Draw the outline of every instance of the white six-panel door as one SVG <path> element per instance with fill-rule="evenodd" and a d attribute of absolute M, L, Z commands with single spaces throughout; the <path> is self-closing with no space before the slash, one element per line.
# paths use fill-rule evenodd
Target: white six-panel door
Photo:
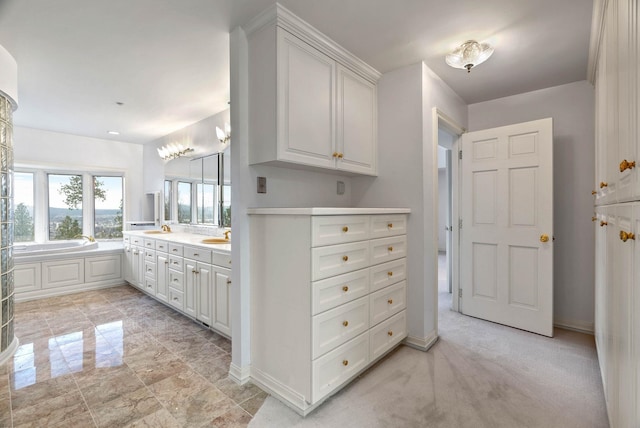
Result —
<path fill-rule="evenodd" d="M 461 188 L 460 283 L 462 289 L 461 310 L 464 314 L 549 336 L 553 336 L 553 241 L 552 118 L 468 133 L 462 136 Z"/>

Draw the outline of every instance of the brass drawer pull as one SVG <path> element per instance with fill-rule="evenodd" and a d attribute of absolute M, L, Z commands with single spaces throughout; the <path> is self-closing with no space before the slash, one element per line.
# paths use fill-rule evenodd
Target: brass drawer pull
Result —
<path fill-rule="evenodd" d="M 635 240 L 635 234 L 631 232 L 626 232 L 621 230 L 619 235 L 621 240 L 624 242 L 628 242 L 626 241 L 630 239 L 632 240 Z"/>
<path fill-rule="evenodd" d="M 342 366 L 347 366 L 349 364 L 348 360 L 343 360 L 342 364 L 344 365 Z"/>
<path fill-rule="evenodd" d="M 393 223 L 388 223 L 387 227 L 390 228 L 394 227 L 393 226 Z"/>
<path fill-rule="evenodd" d="M 388 299 L 388 304 L 393 304 L 393 299 Z"/>
<path fill-rule="evenodd" d="M 627 169 L 632 169 L 636 166 L 636 162 L 634 161 L 630 162 L 625 159 L 620 163 L 619 168 L 620 172 L 624 172 Z"/>
<path fill-rule="evenodd" d="M 600 188 L 608 187 L 608 183 L 606 182 L 601 182 L 600 184 Z"/>
<path fill-rule="evenodd" d="M 601 227 L 608 225 L 608 222 L 604 221 L 601 221 L 600 224 Z"/>
<path fill-rule="evenodd" d="M 345 254 L 342 258 L 344 262 L 348 261 L 348 256 L 346 255 Z"/>
<path fill-rule="evenodd" d="M 388 249 L 389 252 L 392 252 L 393 250 L 393 246 L 389 246 Z"/>
<path fill-rule="evenodd" d="M 348 286 L 343 286 L 342 288 L 343 292 L 348 292 L 349 288 Z"/>
<path fill-rule="evenodd" d="M 349 228 L 346 226 L 345 225 L 342 229 L 342 231 L 346 233 L 347 231 L 348 233 Z"/>
<path fill-rule="evenodd" d="M 388 271 L 390 272 L 387 272 L 387 274 L 389 277 L 393 276 L 393 272 L 392 271 Z"/>
<path fill-rule="evenodd" d="M 388 331 L 387 335 L 388 333 L 388 336 L 392 336 L 393 334 L 393 332 L 392 331 Z"/>
<path fill-rule="evenodd" d="M 347 320 L 344 320 L 346 321 L 342 321 L 344 322 L 342 323 L 344 327 L 347 327 L 348 325 L 349 324 Z"/>

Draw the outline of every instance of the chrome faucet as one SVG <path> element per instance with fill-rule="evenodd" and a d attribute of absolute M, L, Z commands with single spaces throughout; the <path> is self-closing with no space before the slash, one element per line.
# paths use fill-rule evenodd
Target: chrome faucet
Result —
<path fill-rule="evenodd" d="M 165 224 L 161 226 L 162 231 L 167 232 L 171 232 L 171 228 L 166 224 Z"/>

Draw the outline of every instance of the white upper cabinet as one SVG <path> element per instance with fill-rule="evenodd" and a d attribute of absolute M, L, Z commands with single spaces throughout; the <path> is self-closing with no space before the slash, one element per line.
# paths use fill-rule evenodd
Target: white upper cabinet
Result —
<path fill-rule="evenodd" d="M 269 164 L 278 166 L 338 172 L 347 175 L 377 175 L 377 94 L 376 83 L 381 74 L 372 68 L 278 4 L 245 26 L 249 44 L 249 164 Z"/>

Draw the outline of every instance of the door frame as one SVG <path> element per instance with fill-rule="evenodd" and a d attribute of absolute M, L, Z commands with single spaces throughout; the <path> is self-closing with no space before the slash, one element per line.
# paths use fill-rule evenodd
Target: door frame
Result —
<path fill-rule="evenodd" d="M 459 312 L 459 239 L 460 235 L 459 226 L 459 181 L 460 183 L 459 159 L 458 155 L 461 136 L 467 130 L 462 127 L 453 119 L 437 107 L 432 107 L 432 132 L 433 150 L 437 155 L 438 141 L 438 130 L 440 127 L 445 129 L 451 133 L 458 136 L 452 145 L 451 152 L 452 157 L 451 168 L 451 218 L 453 227 L 451 240 L 452 242 L 451 254 L 452 266 L 452 291 L 454 298 L 452 298 L 452 306 L 453 311 Z M 434 274 L 435 279 L 434 296 L 434 323 L 437 332 L 438 324 L 438 277 L 437 267 L 438 265 L 437 236 L 436 232 L 436 247 L 434 265 L 436 268 Z M 439 230 L 438 215 L 438 210 L 435 208 L 434 225 L 434 230 Z M 439 203 L 438 196 L 438 192 L 433 192 L 433 206 L 437 207 Z M 436 171 L 438 170 L 438 158 L 434 155 L 432 168 Z M 434 188 L 438 190 L 438 173 L 434 174 L 436 182 Z"/>

